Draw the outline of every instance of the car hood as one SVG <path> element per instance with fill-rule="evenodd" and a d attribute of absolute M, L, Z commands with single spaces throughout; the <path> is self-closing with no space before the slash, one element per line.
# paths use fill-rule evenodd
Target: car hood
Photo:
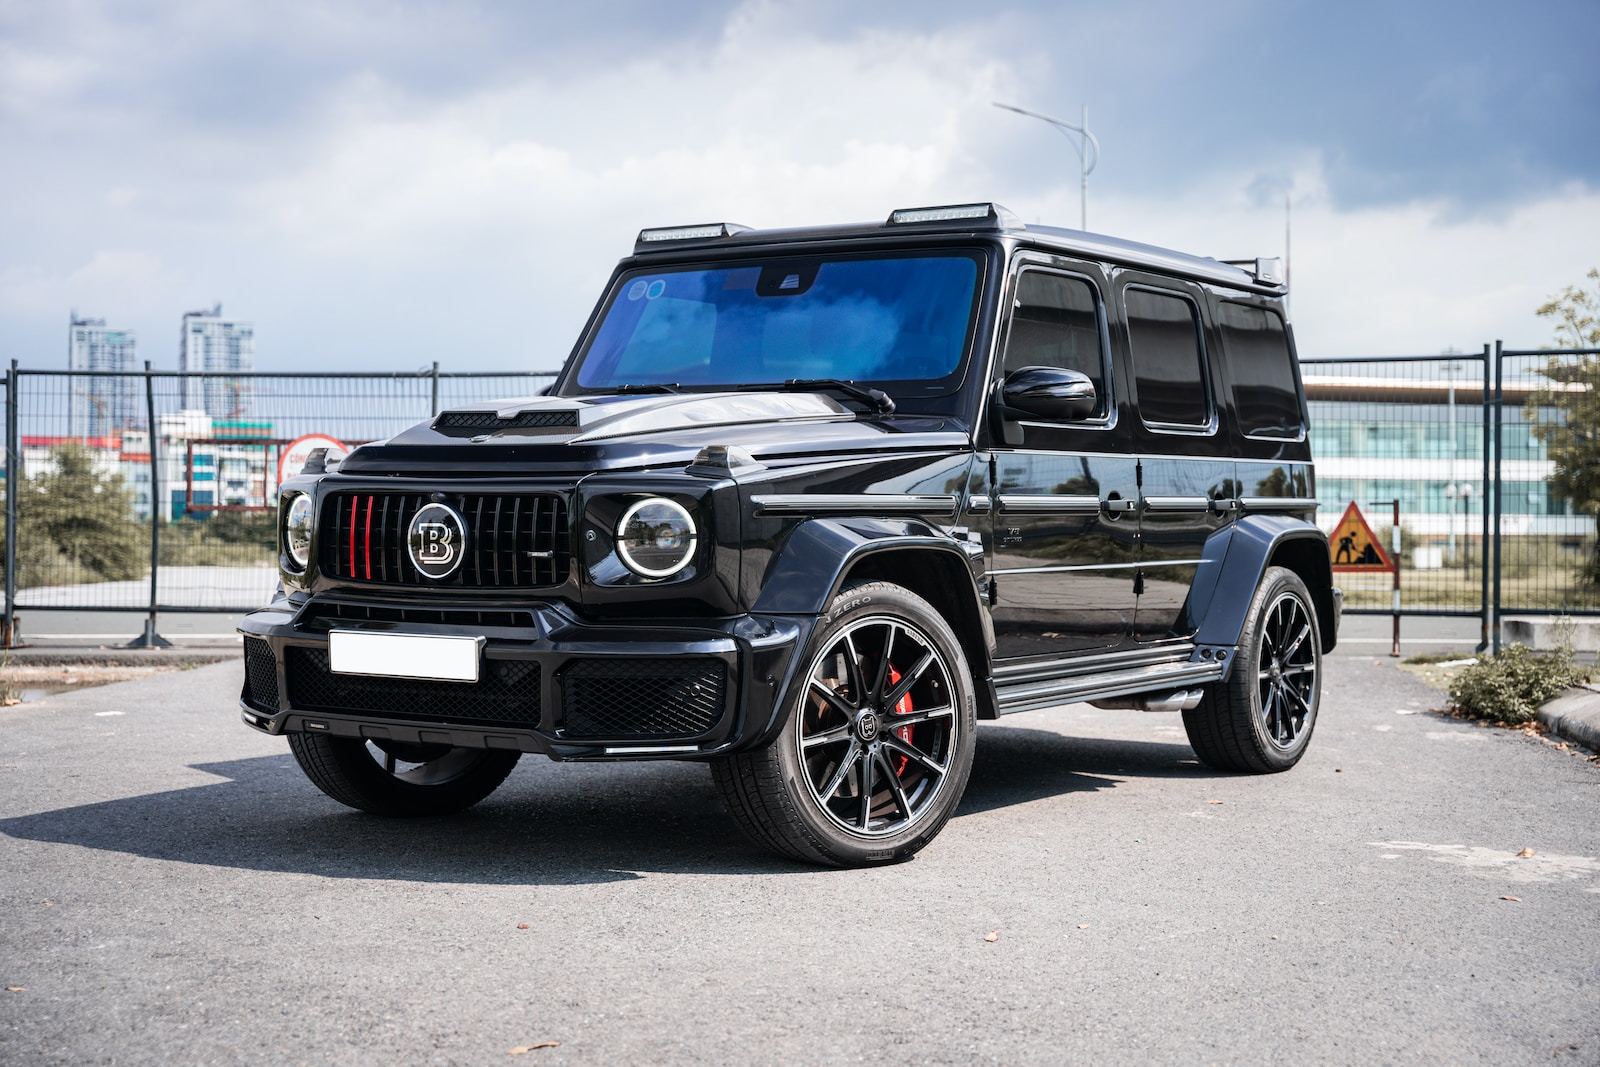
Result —
<path fill-rule="evenodd" d="M 487 468 L 508 467 L 520 472 L 591 471 L 685 465 L 706 445 L 735 446 L 759 460 L 846 453 L 962 448 L 969 444 L 965 425 L 944 416 L 860 416 L 825 394 L 756 391 L 582 398 L 533 396 L 453 408 L 386 441 L 359 446 L 338 468 L 345 473 L 484 474 Z"/>

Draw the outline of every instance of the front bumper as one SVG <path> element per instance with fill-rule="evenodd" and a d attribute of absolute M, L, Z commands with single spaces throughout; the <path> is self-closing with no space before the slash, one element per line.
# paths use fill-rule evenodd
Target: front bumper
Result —
<path fill-rule="evenodd" d="M 582 621 L 557 602 L 532 602 L 486 609 L 482 603 L 411 603 L 324 596 L 296 605 L 283 598 L 243 619 L 246 673 L 240 708 L 245 723 L 266 733 L 318 732 L 353 738 L 519 750 L 562 760 L 697 759 L 764 742 L 772 734 L 797 656 L 816 620 L 804 617 L 746 615 L 714 620 L 667 620 L 601 625 Z M 457 682 L 335 674 L 328 669 L 328 633 L 333 630 L 484 637 L 478 682 Z"/>

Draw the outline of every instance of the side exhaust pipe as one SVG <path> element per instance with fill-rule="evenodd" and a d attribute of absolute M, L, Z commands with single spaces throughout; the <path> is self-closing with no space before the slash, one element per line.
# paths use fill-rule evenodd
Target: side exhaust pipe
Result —
<path fill-rule="evenodd" d="M 1137 710 L 1149 712 L 1178 712 L 1190 710 L 1198 705 L 1204 694 L 1203 689 L 1196 688 L 1191 690 L 1181 690 L 1163 695 L 1159 693 L 1147 693 L 1088 702 L 1094 707 L 1113 710 Z"/>

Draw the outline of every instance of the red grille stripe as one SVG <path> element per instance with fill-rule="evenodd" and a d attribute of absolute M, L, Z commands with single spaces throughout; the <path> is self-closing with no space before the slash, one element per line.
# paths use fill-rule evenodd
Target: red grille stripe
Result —
<path fill-rule="evenodd" d="M 371 495 L 367 497 L 367 510 L 365 523 L 364 546 L 365 578 L 369 581 L 372 577 L 371 568 L 371 523 L 374 499 Z"/>

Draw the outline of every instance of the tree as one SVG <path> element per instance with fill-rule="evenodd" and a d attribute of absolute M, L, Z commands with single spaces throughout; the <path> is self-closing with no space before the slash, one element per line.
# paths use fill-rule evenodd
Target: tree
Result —
<path fill-rule="evenodd" d="M 25 479 L 18 489 L 19 552 L 42 550 L 43 546 L 28 547 L 29 540 L 42 535 L 63 558 L 100 580 L 137 579 L 145 574 L 148 540 L 143 526 L 134 516 L 132 492 L 119 475 L 96 470 L 93 453 L 81 444 L 69 443 L 52 449 L 52 469 L 35 477 Z"/>
<path fill-rule="evenodd" d="M 1585 354 L 1552 357 L 1542 372 L 1551 384 L 1532 395 L 1527 402 L 1527 416 L 1535 435 L 1542 441 L 1554 466 L 1549 482 L 1552 492 L 1578 510 L 1595 518 L 1597 535 L 1594 549 L 1582 573 L 1587 581 L 1600 584 L 1600 356 Z M 1596 284 L 1594 291 L 1570 285 L 1537 309 L 1537 315 L 1555 320 L 1555 341 L 1561 347 L 1579 349 L 1600 348 L 1600 269 L 1592 269 L 1586 277 Z M 1553 420 L 1539 417 L 1539 408 L 1555 409 L 1560 417 Z"/>

